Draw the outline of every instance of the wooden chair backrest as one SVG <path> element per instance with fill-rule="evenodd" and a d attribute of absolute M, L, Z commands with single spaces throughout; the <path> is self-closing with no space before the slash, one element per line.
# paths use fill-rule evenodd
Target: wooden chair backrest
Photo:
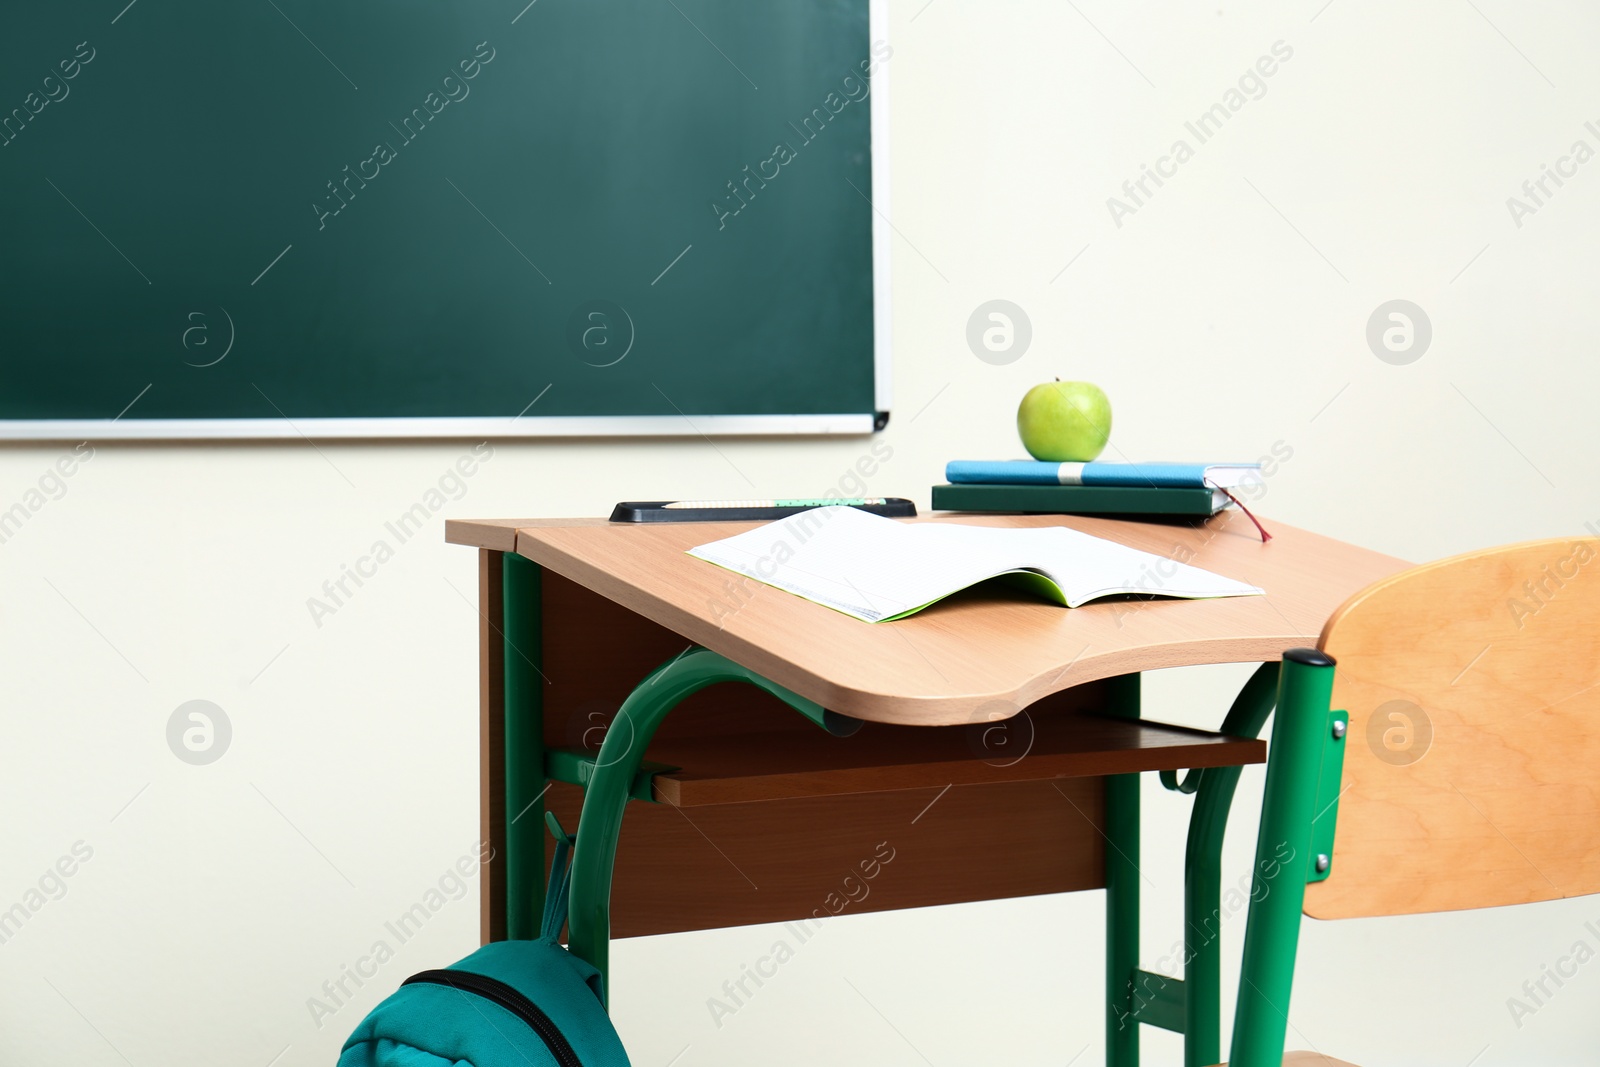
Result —
<path fill-rule="evenodd" d="M 1468 909 L 1600 893 L 1600 539 L 1576 538 L 1531 542 L 1475 552 L 1407 570 L 1365 588 L 1335 612 L 1324 628 L 1319 647 L 1337 660 L 1331 706 L 1350 715 L 1332 869 L 1327 880 L 1307 886 L 1304 912 L 1320 919 Z"/>

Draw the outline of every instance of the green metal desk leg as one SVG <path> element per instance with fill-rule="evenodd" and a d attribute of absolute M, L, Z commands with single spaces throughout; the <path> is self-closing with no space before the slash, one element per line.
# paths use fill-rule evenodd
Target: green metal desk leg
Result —
<path fill-rule="evenodd" d="M 704 687 L 726 681 L 741 681 L 758 686 L 838 736 L 852 732 L 859 722 L 832 713 L 708 649 L 694 648 L 657 669 L 631 692 L 608 729 L 597 758 L 595 772 L 586 790 L 577 835 L 570 882 L 569 949 L 600 970 L 603 990 L 607 988 L 610 902 L 616 848 L 632 782 L 651 739 L 664 718 L 680 701 Z"/>
<path fill-rule="evenodd" d="M 544 901 L 544 843 L 543 794 L 546 787 L 540 661 L 542 650 L 541 567 L 525 557 L 507 551 L 502 562 L 504 665 L 505 840 L 506 932 L 509 939 L 536 939 Z"/>
<path fill-rule="evenodd" d="M 1220 1063 L 1221 949 L 1221 854 L 1228 816 L 1242 767 L 1223 767 L 1201 770 L 1191 816 L 1185 864 L 1185 964 L 1184 969 L 1185 1023 L 1185 1067 L 1207 1067 Z M 1257 738 L 1276 701 L 1280 666 L 1275 662 L 1262 664 L 1242 688 L 1219 731 L 1234 737 Z"/>
<path fill-rule="evenodd" d="M 1284 652 L 1277 713 L 1273 728 L 1253 879 L 1253 898 L 1245 934 L 1239 995 L 1230 1051 L 1231 1067 L 1277 1067 L 1281 1065 L 1305 888 L 1313 860 L 1310 845 L 1326 733 L 1335 661 L 1320 650 L 1300 648 Z"/>
<path fill-rule="evenodd" d="M 1137 1067 L 1139 1060 L 1139 1024 L 1132 1015 L 1132 990 L 1140 952 L 1140 779 L 1138 774 L 1107 776 L 1104 787 L 1106 848 L 1104 854 L 1106 892 L 1106 1062 L 1109 1067 Z M 1134 674 L 1112 678 L 1112 715 L 1138 719 L 1140 712 L 1140 675 Z"/>

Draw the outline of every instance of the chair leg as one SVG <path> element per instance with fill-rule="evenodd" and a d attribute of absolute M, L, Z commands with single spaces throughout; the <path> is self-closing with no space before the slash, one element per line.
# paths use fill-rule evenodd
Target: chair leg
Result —
<path fill-rule="evenodd" d="M 1221 854 L 1231 803 L 1243 768 L 1225 767 L 1202 770 L 1192 809 L 1185 859 L 1185 961 L 1183 982 L 1185 999 L 1185 1067 L 1209 1067 L 1220 1062 L 1221 946 Z M 1279 663 L 1263 663 L 1241 690 L 1220 728 L 1222 733 L 1236 737 L 1257 738 L 1276 701 L 1279 678 Z"/>
<path fill-rule="evenodd" d="M 1230 1059 L 1231 1067 L 1281 1067 L 1305 888 L 1313 863 L 1310 845 L 1323 749 L 1328 729 L 1334 660 L 1318 650 L 1301 648 L 1285 651 L 1267 770 Z"/>

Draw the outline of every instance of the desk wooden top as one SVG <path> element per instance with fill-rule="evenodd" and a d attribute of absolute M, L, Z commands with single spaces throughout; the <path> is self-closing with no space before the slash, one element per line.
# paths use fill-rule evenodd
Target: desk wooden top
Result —
<path fill-rule="evenodd" d="M 1409 565 L 1402 560 L 1267 520 L 1275 538 L 1264 545 L 1245 516 L 1230 509 L 1199 525 L 1119 520 L 1085 516 L 940 514 L 909 521 L 956 522 L 1002 527 L 1067 526 L 1262 587 L 1267 595 L 1197 601 L 1117 598 L 1069 610 L 1004 588 L 970 589 L 902 621 L 869 624 L 687 555 L 686 549 L 753 528 L 757 523 L 612 524 L 602 519 L 450 520 L 446 528 L 447 541 L 520 554 L 708 648 L 712 649 L 837 712 L 870 721 L 940 726 L 1004 718 L 1050 693 L 1101 678 L 1152 669 L 1209 663 L 1274 661 L 1289 647 L 1315 644 L 1327 617 L 1356 591 Z"/>

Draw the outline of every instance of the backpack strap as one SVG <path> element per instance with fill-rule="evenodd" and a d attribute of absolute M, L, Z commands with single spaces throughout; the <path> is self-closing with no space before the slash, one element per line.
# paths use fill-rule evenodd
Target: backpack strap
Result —
<path fill-rule="evenodd" d="M 546 940 L 558 941 L 567 922 L 572 853 L 575 843 L 575 835 L 569 835 L 563 829 L 554 813 L 547 811 L 545 817 L 547 825 L 556 843 L 550 869 L 550 879 L 545 896 L 544 908 L 539 937 Z"/>

